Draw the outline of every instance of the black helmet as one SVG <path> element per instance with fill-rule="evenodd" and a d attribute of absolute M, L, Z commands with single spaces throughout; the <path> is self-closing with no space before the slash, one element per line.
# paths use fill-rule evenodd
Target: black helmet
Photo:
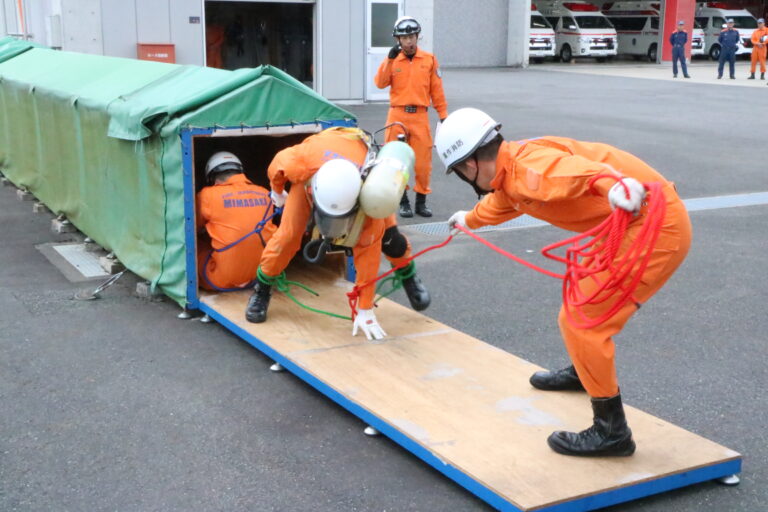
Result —
<path fill-rule="evenodd" d="M 396 21 L 394 26 L 393 33 L 393 37 L 403 36 L 412 34 L 416 34 L 418 35 L 421 31 L 421 26 L 415 18 L 408 16 L 403 16 Z"/>

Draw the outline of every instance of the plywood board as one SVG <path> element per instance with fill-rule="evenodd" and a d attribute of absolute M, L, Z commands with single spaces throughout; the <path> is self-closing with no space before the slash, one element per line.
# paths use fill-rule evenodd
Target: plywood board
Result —
<path fill-rule="evenodd" d="M 376 312 L 389 337 L 376 343 L 351 334 L 351 322 L 308 312 L 277 292 L 273 298 L 266 324 L 249 324 L 243 316 L 249 292 L 201 296 L 201 307 L 239 335 L 288 366 L 295 373 L 429 463 L 500 510 L 588 510 L 737 472 L 740 468 L 740 454 L 634 408 L 625 408 L 637 445 L 636 455 L 624 458 L 573 458 L 551 452 L 545 440 L 553 430 L 581 430 L 591 424 L 591 408 L 586 393 L 546 392 L 533 389 L 527 379 L 539 367 L 412 310 L 384 299 Z M 345 294 L 351 287 L 350 283 L 329 272 L 316 268 L 311 272 L 298 267 L 287 276 L 306 284 L 321 294 L 316 299 L 301 291 L 295 293 L 307 304 L 341 314 L 349 314 Z"/>

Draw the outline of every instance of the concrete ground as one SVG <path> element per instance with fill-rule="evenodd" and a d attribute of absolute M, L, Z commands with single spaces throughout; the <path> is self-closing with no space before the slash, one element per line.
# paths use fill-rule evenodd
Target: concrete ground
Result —
<path fill-rule="evenodd" d="M 386 439 L 362 436 L 363 424 L 290 375 L 268 372 L 269 360 L 219 326 L 177 319 L 178 307 L 168 302 L 154 303 L 133 296 L 135 278 L 126 277 L 95 302 L 74 302 L 71 297 L 84 283 L 71 284 L 34 246 L 58 239 L 49 230 L 50 216 L 32 214 L 30 204 L 17 201 L 12 188 L 0 188 L 0 220 L 4 238 L 0 251 L 0 511 L 210 511 L 392 511 L 490 510 L 487 506 Z M 732 488 L 706 483 L 607 509 L 617 511 L 759 511 L 768 503 L 768 395 L 762 391 L 767 382 L 765 241 L 768 236 L 768 205 L 693 212 L 694 241 L 688 260 L 667 286 L 639 313 L 617 340 L 619 378 L 626 402 L 745 454 L 741 486 Z M 764 152 L 766 89 L 752 88 L 723 89 L 723 85 L 577 73 L 546 65 L 524 70 L 446 70 L 444 77 L 451 110 L 467 105 L 483 108 L 503 123 L 505 137 L 516 140 L 549 133 L 612 143 L 642 157 L 675 181 L 683 198 L 768 191 Z M 434 298 L 428 315 L 522 357 L 550 368 L 567 364 L 556 323 L 560 292 L 555 282 L 504 259 L 466 238 L 458 238 L 445 249 L 426 255 L 417 265 Z M 487 239 L 539 263 L 538 249 L 567 235 L 553 227 L 487 232 Z M 435 168 L 432 202 L 436 222 L 474 203 L 470 188 Z M 384 125 L 386 105 L 350 106 L 367 130 Z M 442 239 L 405 227 L 416 250 Z M 384 328 L 396 319 L 380 318 Z M 418 217 L 404 224 L 425 223 Z"/>

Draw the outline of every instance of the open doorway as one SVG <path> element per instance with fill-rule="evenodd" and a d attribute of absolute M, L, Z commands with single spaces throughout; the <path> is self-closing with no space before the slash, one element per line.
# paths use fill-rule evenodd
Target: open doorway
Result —
<path fill-rule="evenodd" d="M 292 3 L 207 0 L 205 4 L 206 40 L 206 61 L 208 66 L 231 70 L 246 67 L 255 67 L 268 64 L 283 70 L 309 87 L 313 87 L 314 75 L 313 57 L 314 53 L 314 4 Z"/>

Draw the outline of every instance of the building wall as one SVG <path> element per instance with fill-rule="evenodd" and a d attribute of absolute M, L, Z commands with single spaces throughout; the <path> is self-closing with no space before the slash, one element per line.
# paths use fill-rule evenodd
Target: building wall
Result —
<path fill-rule="evenodd" d="M 525 0 L 434 0 L 434 51 L 442 66 L 469 66 L 473 67 L 494 66 L 503 66 L 507 64 L 507 53 L 508 39 L 507 24 L 509 13 L 509 1 L 520 2 Z"/>
<path fill-rule="evenodd" d="M 364 94 L 366 46 L 365 35 L 365 2 L 358 0 L 321 0 L 318 14 L 321 33 L 321 91 L 324 96 L 330 99 L 361 100 Z"/>

